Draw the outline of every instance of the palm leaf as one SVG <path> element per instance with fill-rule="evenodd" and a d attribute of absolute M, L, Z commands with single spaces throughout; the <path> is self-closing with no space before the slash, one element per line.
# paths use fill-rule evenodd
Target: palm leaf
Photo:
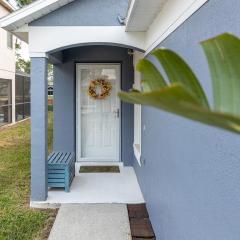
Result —
<path fill-rule="evenodd" d="M 150 91 L 154 90 L 159 89 L 166 86 L 167 85 L 163 77 L 158 70 L 149 60 L 143 59 L 139 61 L 139 62 L 137 65 L 137 70 L 141 72 L 143 74 L 143 78 L 144 78 L 142 81 L 143 90 L 146 91 Z"/>
<path fill-rule="evenodd" d="M 212 78 L 214 95 L 215 109 L 219 111 L 226 112 L 233 114 L 240 115 L 240 39 L 230 34 L 224 34 L 203 42 L 202 43 L 203 48 L 207 57 L 209 65 Z"/>
<path fill-rule="evenodd" d="M 203 107 L 201 103 L 198 99 L 182 86 L 178 84 L 174 84 L 170 86 L 162 88 L 162 89 L 144 93 L 132 93 L 120 92 L 119 97 L 123 100 L 130 103 L 147 105 L 164 110 L 168 112 L 176 114 L 181 116 L 187 118 L 204 123 L 210 125 L 219 127 L 233 132 L 240 133 L 240 118 L 232 115 L 218 112 L 212 112 L 207 108 Z"/>
<path fill-rule="evenodd" d="M 208 60 L 209 65 L 212 78 L 215 104 L 215 111 L 209 109 L 206 96 L 198 80 L 188 65 L 176 54 L 169 50 L 156 50 L 153 54 L 157 57 L 164 69 L 172 85 L 168 86 L 156 67 L 149 60 L 142 60 L 139 64 L 138 68 L 144 75 L 143 87 L 147 91 L 142 93 L 132 92 L 133 93 L 120 92 L 119 97 L 123 100 L 131 103 L 142 104 L 161 109 L 181 116 L 187 118 L 234 132 L 240 133 L 240 39 L 230 34 L 224 34 L 215 38 L 202 42 L 203 47 Z"/>
<path fill-rule="evenodd" d="M 208 101 L 206 96 L 197 78 L 191 69 L 185 61 L 178 55 L 172 51 L 168 49 L 157 49 L 152 53 L 159 61 L 163 67 L 171 83 L 180 83 L 200 100 L 203 106 L 208 107 L 209 107 Z"/>

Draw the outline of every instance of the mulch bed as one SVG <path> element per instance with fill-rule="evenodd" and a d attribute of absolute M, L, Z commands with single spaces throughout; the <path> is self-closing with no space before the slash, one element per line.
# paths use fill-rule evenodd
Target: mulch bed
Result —
<path fill-rule="evenodd" d="M 146 204 L 130 204 L 126 207 L 128 208 L 128 212 L 130 224 L 131 231 L 132 237 L 133 240 L 155 240 L 156 238 L 150 221 L 148 212 L 146 206 Z"/>

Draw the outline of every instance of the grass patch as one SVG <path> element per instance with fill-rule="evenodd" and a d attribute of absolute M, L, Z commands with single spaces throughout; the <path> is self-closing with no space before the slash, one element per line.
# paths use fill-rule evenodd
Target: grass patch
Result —
<path fill-rule="evenodd" d="M 48 105 L 48 111 L 53 112 L 53 105 Z"/>
<path fill-rule="evenodd" d="M 56 210 L 35 210 L 29 208 L 30 182 L 30 120 L 26 121 L 13 126 L 0 130 L 0 190 L 0 240 L 25 240 L 36 239 L 40 240 L 47 239 L 49 231 L 56 216 Z M 52 148 L 52 138 L 53 118 L 52 113 L 49 113 L 49 138 L 48 143 L 50 152 Z"/>

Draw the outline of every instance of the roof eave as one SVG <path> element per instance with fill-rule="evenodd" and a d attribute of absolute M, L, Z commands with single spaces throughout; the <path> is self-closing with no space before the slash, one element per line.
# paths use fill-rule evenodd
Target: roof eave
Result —
<path fill-rule="evenodd" d="M 146 32 L 156 17 L 162 9 L 164 5 L 167 0 L 147 0 L 149 1 L 143 0 L 131 0 L 128 11 L 126 19 L 126 31 L 133 32 Z"/>
<path fill-rule="evenodd" d="M 27 24 L 49 13 L 50 12 L 55 10 L 75 0 L 38 0 L 6 16 L 1 19 L 0 20 L 0 27 L 4 28 L 6 30 L 10 31 L 14 31 L 26 24 Z M 48 10 L 51 9 L 51 11 Z"/>

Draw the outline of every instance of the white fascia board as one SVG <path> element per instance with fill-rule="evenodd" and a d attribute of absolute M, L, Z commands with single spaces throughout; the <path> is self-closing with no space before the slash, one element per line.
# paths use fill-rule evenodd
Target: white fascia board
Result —
<path fill-rule="evenodd" d="M 132 0 L 129 8 L 126 20 L 126 31 L 141 31 L 146 32 L 156 17 L 163 7 L 165 3 L 168 0 Z"/>
<path fill-rule="evenodd" d="M 15 34 L 21 36 L 22 32 L 26 41 L 28 32 L 29 30 L 30 48 L 30 52 L 35 53 L 46 53 L 53 50 L 70 46 L 95 43 L 112 43 L 125 45 L 145 50 L 147 54 L 158 45 L 204 4 L 209 0 L 168 0 L 153 22 L 149 27 L 147 32 L 126 32 L 125 26 L 71 26 L 37 27 L 24 25 L 24 26 L 16 30 Z M 140 0 L 132 0 L 129 7 L 129 13 L 134 11 L 134 5 Z M 46 4 L 46 0 L 39 1 L 37 2 L 42 2 Z M 56 0 L 47 0 L 52 2 L 56 2 Z"/>
<path fill-rule="evenodd" d="M 159 2 L 148 1 L 149 6 L 147 6 L 146 11 L 146 15 L 148 12 L 148 18 L 143 16 L 142 11 L 143 5 L 146 6 L 146 2 L 141 2 L 144 0 L 132 0 L 130 4 L 126 20 L 126 31 L 128 32 L 141 31 L 145 32 L 145 49 L 147 54 L 156 47 L 166 38 L 182 24 L 195 12 L 209 0 L 155 0 Z M 156 6 L 157 15 L 154 15 L 153 4 Z M 156 17 L 151 22 L 151 18 L 154 16 Z M 142 26 L 138 25 L 142 20 Z"/>
<path fill-rule="evenodd" d="M 125 21 L 126 23 L 126 31 L 130 30 L 129 29 L 129 26 L 132 20 L 136 10 L 137 5 L 139 1 L 140 0 L 131 0 L 128 10 L 127 16 Z"/>
<path fill-rule="evenodd" d="M 26 43 L 28 43 L 28 32 L 13 32 L 13 33 L 17 38 Z"/>
<path fill-rule="evenodd" d="M 31 58 L 47 58 L 48 60 L 49 56 L 47 53 L 42 52 L 31 52 L 29 56 Z"/>
<path fill-rule="evenodd" d="M 18 27 L 22 27 L 20 23 L 24 22 L 24 24 L 23 25 L 28 23 L 50 12 L 50 9 L 55 10 L 60 7 L 74 0 L 38 0 L 29 5 L 22 8 L 12 13 L 1 19 L 0 20 L 0 27 L 10 31 L 16 30 Z"/>
<path fill-rule="evenodd" d="M 18 32 L 28 32 L 29 30 L 28 28 L 28 24 L 26 24 L 17 29 L 13 31 L 13 33 Z"/>
<path fill-rule="evenodd" d="M 46 53 L 54 50 L 76 45 L 86 44 L 103 43 L 116 44 L 128 46 L 139 49 L 144 50 L 145 42 L 145 34 L 140 32 L 136 33 L 135 32 L 131 33 L 125 31 L 125 26 L 67 26 L 45 27 L 39 27 L 29 26 L 29 44 L 30 53 Z"/>
<path fill-rule="evenodd" d="M 28 26 L 26 23 L 25 25 L 19 28 L 12 32 L 16 37 L 25 42 L 28 43 Z"/>
<path fill-rule="evenodd" d="M 201 7 L 209 0 L 171 0 L 166 3 L 163 8 L 149 28 L 146 34 L 146 44 L 145 49 L 147 54 L 155 48 L 174 31 L 181 25 L 194 13 Z"/>

